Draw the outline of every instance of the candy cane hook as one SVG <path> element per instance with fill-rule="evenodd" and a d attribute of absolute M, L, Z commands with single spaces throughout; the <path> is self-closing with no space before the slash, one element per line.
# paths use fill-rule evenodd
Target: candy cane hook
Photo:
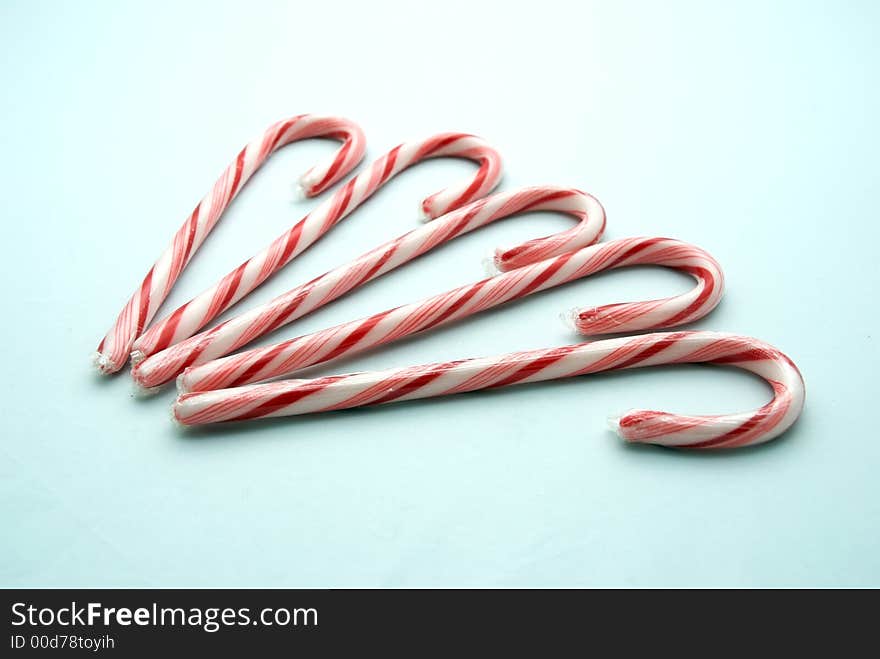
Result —
<path fill-rule="evenodd" d="M 238 388 L 180 395 L 173 407 L 174 419 L 186 425 L 304 414 L 438 396 L 569 377 L 605 371 L 668 364 L 705 363 L 739 367 L 763 377 L 773 389 L 773 399 L 759 409 L 743 413 L 707 416 L 684 416 L 666 412 L 639 410 L 626 413 L 611 424 L 626 441 L 695 449 L 731 448 L 763 443 L 785 432 L 795 422 L 803 407 L 805 392 L 802 376 L 790 358 L 772 346 L 755 339 L 724 333 L 698 331 L 650 334 L 602 340 L 584 344 L 514 353 L 499 356 L 304 380 L 281 381 Z"/>
<path fill-rule="evenodd" d="M 175 234 L 171 242 L 150 270 L 119 315 L 115 323 L 98 347 L 93 360 L 101 372 L 107 374 L 118 371 L 127 361 L 133 343 L 154 316 L 181 273 L 231 202 L 249 179 L 273 153 L 284 145 L 307 138 L 324 137 L 342 141 L 342 145 L 332 157 L 312 167 L 301 178 L 299 183 L 305 195 L 314 196 L 325 190 L 346 175 L 360 162 L 365 150 L 364 134 L 357 125 L 344 118 L 309 115 L 299 115 L 272 125 L 259 137 L 245 146 Z"/>
<path fill-rule="evenodd" d="M 352 179 L 299 223 L 276 239 L 265 249 L 229 273 L 216 284 L 157 323 L 134 343 L 132 357 L 135 364 L 147 357 L 188 338 L 271 276 L 369 198 L 398 173 L 426 159 L 441 157 L 454 157 L 472 160 L 480 166 L 477 173 L 471 178 L 429 196 L 420 204 L 423 218 L 432 219 L 484 196 L 495 187 L 501 177 L 501 159 L 497 152 L 483 140 L 475 136 L 461 133 L 441 133 L 426 139 L 402 144 L 394 148 Z"/>
<path fill-rule="evenodd" d="M 574 327 L 582 334 L 592 335 L 662 328 L 692 322 L 707 314 L 718 304 L 723 292 L 723 273 L 713 257 L 700 248 L 669 238 L 625 238 L 591 246 L 523 267 L 413 303 L 273 345 L 254 349 L 187 369 L 178 379 L 178 388 L 184 392 L 229 388 L 294 374 L 303 368 L 363 351 L 490 309 L 505 303 L 609 269 L 638 265 L 654 265 L 675 268 L 694 277 L 696 286 L 685 294 L 652 301 L 614 304 L 573 312 Z"/>
<path fill-rule="evenodd" d="M 508 250 L 497 250 L 495 260 L 501 269 L 510 269 L 591 244 L 601 235 L 605 225 L 605 214 L 599 202 L 589 195 L 575 189 L 544 186 L 499 193 L 452 212 L 376 248 L 358 258 L 241 315 L 158 353 L 135 365 L 131 374 L 141 387 L 155 387 L 176 377 L 184 368 L 204 363 L 227 354 L 265 334 L 299 318 L 361 285 L 386 273 L 449 240 L 492 222 L 522 212 L 543 210 L 567 213 L 578 219 L 578 224 L 568 230 L 526 242 Z"/>

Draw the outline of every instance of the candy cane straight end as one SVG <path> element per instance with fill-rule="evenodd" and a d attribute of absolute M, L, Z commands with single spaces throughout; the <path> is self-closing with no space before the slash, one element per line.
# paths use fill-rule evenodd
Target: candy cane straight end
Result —
<path fill-rule="evenodd" d="M 496 263 L 494 252 L 485 256 L 481 261 L 484 272 L 487 277 L 494 277 L 500 274 L 501 272 Z"/>
<path fill-rule="evenodd" d="M 178 417 L 177 412 L 177 405 L 172 405 L 169 411 L 169 415 L 170 419 L 175 427 L 176 428 L 182 431 L 187 431 L 194 427 L 190 424 L 186 424 Z"/>
<path fill-rule="evenodd" d="M 495 269 L 499 272 L 507 272 L 523 265 L 528 265 L 520 259 L 515 258 L 516 253 L 521 250 L 518 245 L 517 247 L 499 247 L 492 251 L 492 262 Z M 541 260 L 539 257 L 535 260 Z"/>
<path fill-rule="evenodd" d="M 606 421 L 608 429 L 615 433 L 618 437 L 622 437 L 621 433 L 620 424 L 620 420 L 623 415 L 621 414 L 613 414 L 608 416 Z"/>
<path fill-rule="evenodd" d="M 418 221 L 421 223 L 427 223 L 434 219 L 434 217 L 425 207 L 424 202 L 422 202 L 419 207 L 418 212 Z"/>
<path fill-rule="evenodd" d="M 494 269 L 497 273 L 504 272 L 512 268 L 508 268 L 505 263 L 505 254 L 512 249 L 511 248 L 499 247 L 492 251 L 491 262 Z"/>
<path fill-rule="evenodd" d="M 418 214 L 419 222 L 426 223 L 435 219 L 464 205 L 464 201 L 452 207 L 439 207 L 436 200 L 437 194 L 425 198 L 419 205 Z"/>
<path fill-rule="evenodd" d="M 149 387 L 144 386 L 136 382 L 134 382 L 132 386 L 132 397 L 138 399 L 145 399 L 153 397 L 162 391 L 163 387 L 159 386 Z"/>
<path fill-rule="evenodd" d="M 175 380 L 176 388 L 179 394 L 189 393 L 189 389 L 185 375 L 187 374 L 185 369 L 184 372 L 180 373 Z"/>
<path fill-rule="evenodd" d="M 329 183 L 324 182 L 317 176 L 313 173 L 312 169 L 302 175 L 294 186 L 294 199 L 301 200 L 314 197 L 328 188 L 336 179 Z"/>
<path fill-rule="evenodd" d="M 637 438 L 630 429 L 635 425 L 634 420 L 638 419 L 640 415 L 647 414 L 641 410 L 630 409 L 624 412 L 609 415 L 607 418 L 607 426 L 617 437 L 628 443 L 647 443 L 658 444 L 658 442 L 646 442 Z"/>
<path fill-rule="evenodd" d="M 578 333 L 577 318 L 580 313 L 580 309 L 576 308 L 572 308 L 559 314 L 559 319 L 566 328 Z"/>
<path fill-rule="evenodd" d="M 117 366 L 113 364 L 111 358 L 101 352 L 95 351 L 91 357 L 91 362 L 101 375 L 109 375 L 119 370 L 122 366 Z"/>
<path fill-rule="evenodd" d="M 149 369 L 142 368 L 146 365 L 149 366 L 150 362 L 148 358 L 136 363 L 133 362 L 133 366 L 131 370 L 131 375 L 133 383 L 138 390 L 152 393 L 162 390 L 169 380 L 157 380 L 151 373 Z"/>
<path fill-rule="evenodd" d="M 122 369 L 128 360 L 128 355 L 123 356 L 122 352 L 115 344 L 109 351 L 105 347 L 104 341 L 92 355 L 91 360 L 96 369 L 103 375 L 110 375 L 115 373 Z"/>
<path fill-rule="evenodd" d="M 617 332 L 623 324 L 620 320 L 617 320 L 611 310 L 616 307 L 624 305 L 607 305 L 608 308 L 604 307 L 595 307 L 583 309 L 576 309 L 572 310 L 570 317 L 571 324 L 576 331 L 582 335 L 599 334 L 611 334 Z M 629 329 L 639 329 L 637 328 L 623 328 L 625 331 Z"/>

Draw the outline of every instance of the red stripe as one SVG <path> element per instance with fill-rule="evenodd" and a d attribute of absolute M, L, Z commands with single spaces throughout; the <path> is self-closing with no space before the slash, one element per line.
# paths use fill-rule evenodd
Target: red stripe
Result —
<path fill-rule="evenodd" d="M 538 198 L 526 204 L 517 211 L 521 213 L 527 212 L 537 206 L 555 200 L 568 198 L 574 194 L 571 190 L 559 190 L 539 196 Z"/>
<path fill-rule="evenodd" d="M 183 255 L 182 263 L 185 265 L 181 267 L 181 271 L 188 261 L 197 229 L 198 220 L 200 213 L 201 203 L 194 210 L 190 217 L 189 222 L 187 240 Z"/>
<path fill-rule="evenodd" d="M 614 369 L 622 369 L 631 367 L 663 351 L 676 343 L 686 335 L 683 333 L 679 332 L 670 334 L 650 345 L 645 349 L 638 352 L 623 362 L 614 365 Z"/>
<path fill-rule="evenodd" d="M 154 272 L 155 264 L 148 273 L 142 283 L 140 291 L 140 300 L 136 330 L 136 337 L 140 335 L 143 330 L 146 320 L 149 307 L 150 298 L 149 294 L 152 277 Z M 128 340 L 129 336 L 124 338 Z"/>
<path fill-rule="evenodd" d="M 224 310 L 238 289 L 238 288 L 249 261 L 242 264 L 231 273 L 224 277 L 223 284 L 228 284 L 221 297 L 217 302 L 216 307 L 213 303 L 209 315 L 211 318 Z"/>
<path fill-rule="evenodd" d="M 705 448 L 710 448 L 719 444 L 725 443 L 752 430 L 756 427 L 769 416 L 773 403 L 771 402 L 759 410 L 743 424 L 723 434 L 705 441 L 693 444 L 686 445 L 686 448 L 696 449 Z"/>
<path fill-rule="evenodd" d="M 287 235 L 285 245 L 278 263 L 278 267 L 280 267 L 288 261 L 292 254 L 300 239 L 305 222 L 304 218 L 290 230 Z"/>
<path fill-rule="evenodd" d="M 381 175 L 379 179 L 377 187 L 383 184 L 388 178 L 390 176 L 400 151 L 402 145 L 398 145 L 391 150 L 386 156 L 386 161 Z"/>
<path fill-rule="evenodd" d="M 767 347 L 763 348 L 756 347 L 744 350 L 738 353 L 710 359 L 711 363 L 723 364 L 726 363 L 734 363 L 742 361 L 782 360 L 792 368 L 802 378 L 800 371 L 791 359 L 785 354 Z"/>
<path fill-rule="evenodd" d="M 458 133 L 448 133 L 448 134 L 436 136 L 425 143 L 415 156 L 417 160 L 429 157 L 437 151 L 465 137 L 469 137 L 469 135 Z"/>
<path fill-rule="evenodd" d="M 224 209 L 231 202 L 237 191 L 238 186 L 241 179 L 245 155 L 247 150 L 246 146 L 238 155 L 235 162 L 235 172 L 228 196 L 223 206 Z"/>
<path fill-rule="evenodd" d="M 274 345 L 269 348 L 253 363 L 240 375 L 234 379 L 224 384 L 224 387 L 232 387 L 239 386 L 246 383 L 274 359 L 290 345 L 294 342 L 288 341 Z"/>
<path fill-rule="evenodd" d="M 273 321 L 262 329 L 259 335 L 262 336 L 280 327 L 286 323 L 292 314 L 308 297 L 308 290 L 301 290 L 296 297 L 286 304 L 279 310 L 275 310 L 282 312 Z M 252 340 L 257 338 L 255 335 Z"/>
<path fill-rule="evenodd" d="M 194 364 L 198 358 L 207 348 L 212 342 L 212 338 L 216 333 L 220 332 L 226 323 L 222 323 L 200 335 L 201 339 L 193 348 L 189 350 L 184 360 L 180 365 L 172 377 L 176 375 L 186 368 Z M 186 342 L 177 344 L 174 348 L 186 346 Z"/>
<path fill-rule="evenodd" d="M 487 161 L 483 159 L 479 170 L 475 178 L 465 191 L 457 198 L 451 202 L 446 210 L 449 210 L 457 208 L 472 200 L 482 188 L 488 175 L 489 166 Z"/>
<path fill-rule="evenodd" d="M 666 240 L 665 238 L 651 238 L 637 243 L 627 249 L 622 253 L 603 266 L 603 269 L 610 269 L 615 267 L 624 261 L 644 251 L 648 248 Z"/>
<path fill-rule="evenodd" d="M 367 404 L 376 405 L 392 401 L 418 390 L 434 381 L 443 375 L 451 368 L 460 362 L 451 362 L 440 366 L 437 370 L 433 370 L 405 383 L 401 384 L 394 383 L 393 390 L 388 392 L 384 395 L 377 399 L 372 400 Z"/>
<path fill-rule="evenodd" d="M 334 162 L 323 179 L 313 186 L 313 190 L 321 190 L 335 177 L 345 162 L 348 154 L 352 146 L 352 139 L 347 139 L 339 151 Z"/>
<path fill-rule="evenodd" d="M 422 328 L 423 329 L 434 327 L 444 322 L 458 311 L 474 297 L 491 279 L 486 279 L 475 284 L 435 319 L 429 324 Z"/>
<path fill-rule="evenodd" d="M 156 341 L 155 347 L 152 352 L 163 349 L 171 345 L 177 328 L 182 317 L 189 304 L 189 302 L 180 307 L 163 323 L 161 332 Z"/>
<path fill-rule="evenodd" d="M 673 325 L 678 324 L 689 318 L 694 312 L 703 306 L 708 298 L 713 294 L 715 287 L 715 283 L 714 278 L 708 269 L 698 267 L 682 267 L 681 270 L 692 275 L 706 284 L 697 299 L 686 308 L 665 321 L 664 324 L 669 325 Z"/>
<path fill-rule="evenodd" d="M 711 359 L 711 362 L 719 364 L 734 363 L 746 361 L 760 361 L 773 359 L 774 355 L 765 349 L 756 347 L 752 347 L 743 350 L 739 352 Z"/>
<path fill-rule="evenodd" d="M 352 179 L 346 184 L 334 198 L 336 201 L 324 224 L 321 228 L 321 234 L 333 226 L 343 215 L 352 197 L 354 184 L 357 179 Z"/>
<path fill-rule="evenodd" d="M 517 295 L 517 297 L 523 297 L 528 295 L 535 291 L 551 277 L 555 274 L 570 260 L 574 253 L 569 252 L 558 257 Z"/>
<path fill-rule="evenodd" d="M 490 388 L 503 387 L 513 384 L 529 377 L 539 372 L 545 368 L 559 361 L 569 353 L 571 349 L 555 349 L 541 357 L 527 363 L 500 381 L 489 385 Z"/>
<path fill-rule="evenodd" d="M 383 319 L 387 316 L 389 312 L 383 312 L 365 320 L 353 331 L 333 350 L 321 361 L 328 361 L 345 352 L 358 343 L 365 336 Z"/>
<path fill-rule="evenodd" d="M 284 123 L 272 143 L 270 149 L 272 151 L 279 147 L 279 143 L 290 128 L 306 115 L 300 115 L 295 117 L 294 117 Z"/>
<path fill-rule="evenodd" d="M 399 245 L 396 243 L 391 245 L 360 279 L 355 283 L 346 287 L 346 291 L 352 290 L 367 282 L 374 277 L 377 272 L 386 264 L 397 250 Z M 324 302 L 330 301 L 329 299 Z"/>
<path fill-rule="evenodd" d="M 310 395 L 318 393 L 326 388 L 329 384 L 338 380 L 346 376 L 331 376 L 308 382 L 298 387 L 294 390 L 277 395 L 265 401 L 255 408 L 236 417 L 234 419 L 242 420 L 262 417 L 305 398 Z M 180 400 L 184 401 L 187 395 L 183 395 Z"/>

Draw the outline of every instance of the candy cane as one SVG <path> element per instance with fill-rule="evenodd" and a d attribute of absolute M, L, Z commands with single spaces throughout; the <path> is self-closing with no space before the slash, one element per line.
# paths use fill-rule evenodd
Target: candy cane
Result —
<path fill-rule="evenodd" d="M 138 362 L 191 336 L 219 314 L 238 301 L 303 251 L 328 230 L 358 207 L 399 172 L 425 159 L 440 157 L 455 157 L 473 160 L 481 166 L 474 177 L 428 197 L 420 205 L 425 219 L 437 217 L 486 195 L 495 187 L 501 177 L 501 160 L 497 152 L 480 138 L 462 133 L 441 133 L 426 139 L 402 144 L 394 148 L 348 182 L 329 199 L 309 214 L 306 218 L 272 242 L 267 248 L 228 274 L 216 284 L 157 323 L 134 343 L 133 362 Z"/>
<path fill-rule="evenodd" d="M 290 375 L 308 366 L 360 352 L 497 306 L 604 270 L 635 265 L 655 265 L 676 268 L 693 276 L 697 285 L 686 294 L 652 301 L 614 304 L 575 312 L 572 317 L 579 332 L 590 335 L 667 327 L 691 322 L 709 313 L 719 302 L 723 289 L 723 275 L 719 265 L 707 252 L 692 245 L 668 238 L 626 238 L 595 245 L 526 266 L 410 304 L 270 346 L 255 349 L 187 369 L 177 380 L 181 391 L 201 391 L 233 387 Z"/>
<path fill-rule="evenodd" d="M 496 220 L 525 211 L 551 210 L 571 214 L 580 221 L 576 226 L 553 235 L 533 240 L 505 251 L 497 250 L 495 260 L 500 269 L 508 269 L 567 252 L 594 242 L 604 229 L 605 215 L 601 205 L 591 196 L 574 189 L 553 187 L 538 187 L 500 193 L 478 201 L 426 224 L 363 255 L 351 263 L 331 271 L 270 301 L 228 321 L 158 353 L 135 365 L 131 374 L 141 387 L 155 387 L 174 378 L 186 367 L 201 364 L 226 354 L 314 310 L 359 286 L 388 272 L 447 241 Z"/>
<path fill-rule="evenodd" d="M 584 344 L 507 354 L 499 356 L 304 380 L 283 381 L 237 388 L 181 395 L 173 405 L 174 418 L 186 425 L 304 414 L 453 394 L 489 388 L 564 378 L 604 371 L 667 364 L 702 363 L 735 366 L 752 372 L 767 380 L 775 393 L 771 402 L 756 410 L 744 413 L 707 416 L 684 416 L 658 411 L 634 410 L 612 421 L 613 428 L 627 441 L 697 449 L 730 448 L 765 442 L 785 432 L 794 423 L 802 410 L 805 394 L 803 379 L 794 363 L 779 350 L 756 339 L 722 333 L 697 331 L 650 334 L 602 340 Z"/>
<path fill-rule="evenodd" d="M 226 209 L 247 181 L 274 152 L 286 144 L 307 138 L 324 137 L 340 140 L 344 143 L 331 158 L 312 167 L 299 180 L 305 196 L 314 196 L 325 190 L 352 170 L 362 159 L 365 147 L 364 135 L 359 127 L 348 119 L 310 115 L 300 115 L 271 125 L 261 136 L 245 146 L 179 229 L 166 249 L 150 270 L 119 315 L 115 323 L 98 346 L 93 362 L 105 375 L 118 371 L 128 359 L 133 342 L 154 316 L 181 273 Z"/>

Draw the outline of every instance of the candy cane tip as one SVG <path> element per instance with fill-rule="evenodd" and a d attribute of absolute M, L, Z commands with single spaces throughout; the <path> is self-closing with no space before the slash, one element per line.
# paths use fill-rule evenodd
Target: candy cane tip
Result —
<path fill-rule="evenodd" d="M 495 252 L 493 252 L 483 257 L 481 263 L 484 271 L 487 277 L 494 277 L 500 274 L 501 272 L 497 265 Z"/>
<path fill-rule="evenodd" d="M 638 443 L 642 444 L 646 443 L 664 445 L 663 438 L 658 436 L 647 441 L 639 437 L 637 433 L 629 432 L 626 430 L 643 417 L 645 410 L 630 409 L 618 414 L 613 414 L 607 417 L 608 427 L 620 438 L 628 443 Z"/>
<path fill-rule="evenodd" d="M 305 188 L 302 182 L 297 182 L 294 186 L 292 194 L 292 201 L 299 202 L 305 200 L 308 196 L 306 192 Z"/>
<path fill-rule="evenodd" d="M 121 369 L 122 365 L 118 365 L 113 363 L 112 359 L 103 353 L 95 351 L 91 357 L 91 362 L 101 375 L 109 375 L 114 373 Z"/>
<path fill-rule="evenodd" d="M 144 360 L 147 356 L 143 351 L 139 350 L 133 350 L 130 355 L 130 363 L 132 367 L 136 366 Z"/>
<path fill-rule="evenodd" d="M 134 398 L 143 399 L 152 397 L 161 391 L 161 386 L 148 387 L 144 386 L 135 380 L 132 387 L 132 397 Z"/>
<path fill-rule="evenodd" d="M 572 316 L 575 331 L 585 336 L 635 330 L 638 327 L 626 326 L 613 311 L 624 306 L 615 304 L 597 307 L 575 310 Z"/>
<path fill-rule="evenodd" d="M 564 311 L 559 314 L 559 319 L 566 328 L 575 332 L 578 332 L 577 321 L 580 311 L 578 308 L 571 308 L 571 309 Z"/>
<path fill-rule="evenodd" d="M 424 203 L 419 206 L 417 218 L 420 223 L 427 223 L 436 218 L 426 209 Z"/>
<path fill-rule="evenodd" d="M 192 426 L 185 423 L 178 417 L 177 401 L 169 408 L 169 417 L 174 425 L 176 427 L 182 430 L 189 430 Z"/>
<path fill-rule="evenodd" d="M 511 263 L 511 262 L 515 247 L 506 247 L 502 246 L 494 249 L 493 257 L 494 265 L 498 272 L 508 272 L 526 264 L 521 262 L 517 263 L 515 262 Z"/>
<path fill-rule="evenodd" d="M 621 438 L 623 437 L 621 433 L 620 420 L 623 414 L 613 414 L 608 416 L 606 421 L 608 428 Z"/>
<path fill-rule="evenodd" d="M 419 216 L 424 223 L 440 217 L 452 210 L 451 208 L 444 206 L 438 206 L 437 196 L 441 193 L 436 193 L 424 199 L 421 203 L 419 209 Z"/>
<path fill-rule="evenodd" d="M 177 390 L 180 394 L 190 393 L 185 377 L 186 373 L 185 371 L 178 376 L 175 381 Z"/>
<path fill-rule="evenodd" d="M 313 169 L 311 169 L 300 177 L 295 186 L 295 192 L 298 188 L 305 199 L 315 196 L 321 192 L 321 188 L 318 187 L 320 181 L 316 180 Z"/>

